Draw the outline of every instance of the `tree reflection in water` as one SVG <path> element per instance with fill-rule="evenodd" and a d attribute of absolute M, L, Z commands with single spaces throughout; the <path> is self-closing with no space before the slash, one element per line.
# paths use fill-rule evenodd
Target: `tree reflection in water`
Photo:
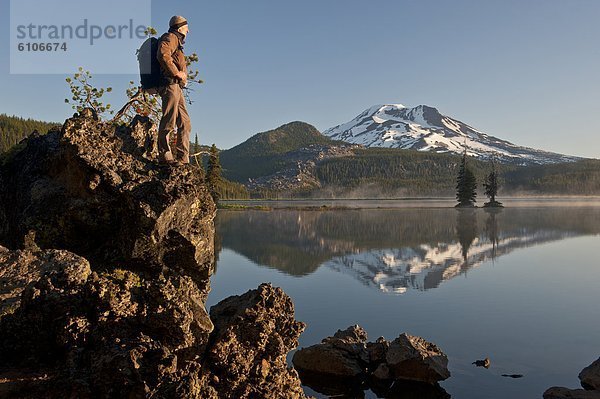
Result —
<path fill-rule="evenodd" d="M 474 241 L 478 237 L 477 226 L 476 209 L 468 208 L 457 208 L 457 215 L 456 228 L 457 234 L 461 247 L 462 255 L 464 262 L 460 270 L 467 271 L 469 262 L 468 253 L 470 248 Z"/>
<path fill-rule="evenodd" d="M 500 210 L 438 208 L 434 209 L 356 210 L 316 211 L 286 210 L 262 211 L 220 211 L 217 220 L 218 244 L 245 256 L 260 266 L 273 268 L 294 276 L 305 276 L 323 267 L 352 276 L 363 284 L 383 292 L 402 293 L 410 289 L 426 290 L 438 287 L 441 283 L 480 265 L 517 249 L 577 236 L 598 234 L 600 230 L 600 210 L 596 208 L 508 208 Z"/>

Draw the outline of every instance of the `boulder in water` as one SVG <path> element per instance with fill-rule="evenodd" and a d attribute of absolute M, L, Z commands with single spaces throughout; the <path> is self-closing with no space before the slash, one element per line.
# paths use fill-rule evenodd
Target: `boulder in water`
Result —
<path fill-rule="evenodd" d="M 344 330 L 339 330 L 334 336 L 326 338 L 319 344 L 298 350 L 294 355 L 292 361 L 303 382 L 319 392 L 330 394 L 354 395 L 369 387 L 383 393 L 383 395 L 395 395 L 395 389 L 401 386 L 404 393 L 414 392 L 416 398 L 421 393 L 427 392 L 432 397 L 447 397 L 447 393 L 436 382 L 450 378 L 450 373 L 447 368 L 448 360 L 445 354 L 434 344 L 419 337 L 403 334 L 390 343 L 382 337 L 373 342 L 367 342 L 367 333 L 359 326 L 352 326 Z"/>
<path fill-rule="evenodd" d="M 583 387 L 586 389 L 595 390 L 600 390 L 600 358 L 599 358 L 589 366 L 583 369 L 579 375 L 579 378 Z"/>

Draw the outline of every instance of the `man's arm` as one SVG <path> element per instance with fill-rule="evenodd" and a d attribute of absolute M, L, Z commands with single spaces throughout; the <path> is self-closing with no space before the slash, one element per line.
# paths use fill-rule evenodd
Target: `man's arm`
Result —
<path fill-rule="evenodd" d="M 176 66 L 172 59 L 172 55 L 178 47 L 178 41 L 174 34 L 170 34 L 160 40 L 159 41 L 157 55 L 158 60 L 160 64 L 163 68 L 167 76 L 168 77 L 181 79 L 181 73 Z"/>

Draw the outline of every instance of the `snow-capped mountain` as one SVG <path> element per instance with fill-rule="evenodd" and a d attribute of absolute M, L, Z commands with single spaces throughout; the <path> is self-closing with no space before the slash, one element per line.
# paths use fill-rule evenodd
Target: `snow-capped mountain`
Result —
<path fill-rule="evenodd" d="M 494 155 L 499 162 L 522 164 L 541 164 L 577 161 L 581 158 L 522 147 L 486 134 L 462 122 L 441 114 L 437 109 L 425 105 L 409 108 L 400 104 L 374 105 L 349 122 L 326 130 L 322 133 L 333 139 L 371 147 L 382 147 L 462 154 L 465 148 L 469 156 L 481 159 L 489 159 Z"/>

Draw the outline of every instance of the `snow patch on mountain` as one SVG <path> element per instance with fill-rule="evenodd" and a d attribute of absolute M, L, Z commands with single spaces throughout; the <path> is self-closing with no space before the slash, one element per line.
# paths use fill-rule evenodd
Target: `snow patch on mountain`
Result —
<path fill-rule="evenodd" d="M 521 164 L 542 164 L 564 162 L 572 162 L 582 159 L 577 157 L 563 155 L 516 145 L 507 141 L 491 136 L 460 121 L 441 114 L 437 109 L 425 105 L 409 108 L 401 104 L 384 104 L 371 107 L 349 122 L 325 130 L 323 134 L 333 139 L 371 147 L 381 147 L 461 154 L 466 149 L 467 155 L 485 160 L 495 157 L 501 162 Z"/>

